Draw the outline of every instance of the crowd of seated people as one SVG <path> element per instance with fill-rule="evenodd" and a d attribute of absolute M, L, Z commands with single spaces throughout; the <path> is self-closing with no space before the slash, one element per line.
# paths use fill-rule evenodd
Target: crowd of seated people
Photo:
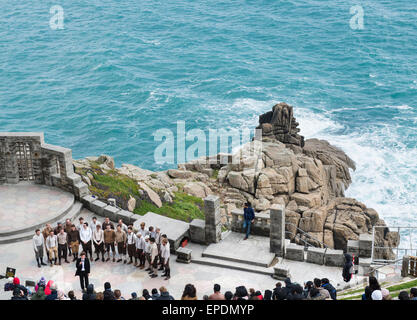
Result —
<path fill-rule="evenodd" d="M 174 300 L 178 299 L 183 300 L 337 300 L 337 292 L 328 279 L 325 278 L 321 279 L 316 278 L 311 281 L 307 281 L 303 286 L 286 278 L 283 284 L 278 281 L 273 289 L 262 292 L 253 288 L 248 289 L 242 285 L 235 288 L 234 292 L 230 291 L 222 292 L 221 287 L 218 283 L 214 285 L 212 294 L 202 296 L 198 298 L 196 287 L 192 284 L 186 284 L 181 296 L 174 298 L 164 286 L 158 289 L 154 288 L 152 290 L 144 289 L 140 295 L 135 292 L 130 293 L 129 296 L 123 296 L 122 292 L 118 289 L 114 290 L 109 282 L 104 283 L 103 290 L 97 290 L 93 284 L 89 284 L 87 290 L 77 299 L 84 300 Z M 16 277 L 5 285 L 5 290 L 13 292 L 11 300 L 77 300 L 73 290 L 65 293 L 57 287 L 53 280 L 48 281 L 43 277 L 37 282 L 33 293 L 27 288 L 20 284 L 20 279 Z M 388 290 L 381 287 L 375 277 L 369 277 L 369 283 L 365 288 L 362 296 L 362 300 L 391 300 L 392 298 Z M 417 288 L 411 288 L 409 292 L 405 291 L 401 291 L 398 296 L 398 300 L 417 300 Z"/>

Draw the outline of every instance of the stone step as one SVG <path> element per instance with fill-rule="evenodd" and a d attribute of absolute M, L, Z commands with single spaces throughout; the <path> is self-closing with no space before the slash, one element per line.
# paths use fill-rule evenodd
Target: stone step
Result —
<path fill-rule="evenodd" d="M 244 264 L 251 266 L 257 266 L 265 268 L 271 267 L 274 263 L 275 254 L 270 252 L 269 247 L 270 241 L 269 237 L 253 236 L 251 235 L 248 240 L 244 240 L 244 234 L 242 233 L 231 232 L 218 243 L 212 243 L 207 247 L 206 247 L 202 253 L 202 257 L 211 258 L 219 260 L 224 260 Z"/>
<path fill-rule="evenodd" d="M 252 267 L 252 266 L 256 266 L 264 268 L 270 267 L 267 263 L 263 263 L 255 261 L 250 261 L 252 260 L 241 258 L 243 259 L 225 256 L 218 254 L 207 253 L 203 252 L 202 257 L 220 261 L 225 261 L 226 263 L 233 262 Z M 273 261 L 273 259 L 270 260 Z"/>
<path fill-rule="evenodd" d="M 194 263 L 203 265 L 219 267 L 254 273 L 267 275 L 271 276 L 275 273 L 272 267 L 267 268 L 259 266 L 253 265 L 249 265 L 244 263 L 240 263 L 231 261 L 222 260 L 206 257 L 200 257 L 198 258 L 192 258 L 190 263 Z"/>
<path fill-rule="evenodd" d="M 52 225 L 57 222 L 62 222 L 63 224 L 67 218 L 73 220 L 81 211 L 83 207 L 82 203 L 76 201 L 69 210 L 68 210 L 62 215 L 56 217 L 38 226 L 33 226 L 29 228 L 25 231 L 20 231 L 17 233 L 5 236 L 0 236 L 0 244 L 12 243 L 25 240 L 32 239 L 34 235 L 34 232 L 37 228 L 42 229 L 46 223 L 50 223 Z"/>

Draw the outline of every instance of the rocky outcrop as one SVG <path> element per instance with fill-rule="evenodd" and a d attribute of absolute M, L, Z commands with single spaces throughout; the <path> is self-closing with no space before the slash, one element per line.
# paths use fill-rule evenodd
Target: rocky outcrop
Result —
<path fill-rule="evenodd" d="M 303 153 L 312 158 L 318 159 L 326 166 L 330 166 L 328 170 L 331 177 L 329 183 L 333 185 L 332 189 L 337 191 L 333 196 L 343 196 L 344 190 L 348 188 L 352 181 L 350 175 L 349 168 L 354 170 L 356 169 L 354 161 L 350 158 L 340 149 L 331 145 L 326 140 L 311 139 L 307 139 L 303 149 Z M 333 168 L 331 167 L 335 167 L 335 174 L 330 172 Z"/>
<path fill-rule="evenodd" d="M 171 203 L 179 190 L 195 197 L 204 198 L 210 194 L 218 195 L 221 200 L 222 222 L 227 225 L 232 209 L 242 208 L 245 202 L 251 202 L 256 211 L 268 214 L 272 205 L 280 204 L 286 207 L 286 229 L 288 238 L 298 243 L 306 241 L 320 247 L 324 245 L 337 249 L 345 249 L 348 240 L 357 240 L 360 233 L 370 233 L 375 225 L 385 225 L 384 221 L 380 219 L 377 212 L 354 199 L 344 197 L 344 192 L 352 182 L 349 170 L 355 170 L 355 163 L 340 149 L 323 140 L 311 139 L 304 141 L 304 137 L 299 134 L 298 124 L 293 114 L 293 107 L 280 102 L 268 112 L 260 116 L 258 128 L 262 129 L 262 138 L 247 143 L 235 154 L 219 154 L 194 160 L 183 164 L 179 164 L 177 169 L 170 169 L 166 171 L 154 172 L 124 163 L 121 168 L 115 168 L 113 159 L 108 156 L 95 157 L 74 161 L 74 166 L 84 172 L 92 186 L 96 185 L 92 176 L 88 176 L 88 169 L 92 162 L 104 172 L 115 172 L 127 176 L 136 181 L 139 194 L 138 202 L 145 200 L 160 208 L 164 202 Z M 394 232 L 377 231 L 377 243 L 391 245 L 398 241 L 398 235 Z M 380 253 L 388 257 L 390 252 Z"/>
<path fill-rule="evenodd" d="M 293 107 L 288 105 L 285 103 L 279 103 L 274 106 L 271 111 L 264 114 L 260 115 L 259 120 L 259 126 L 256 128 L 262 129 L 262 133 L 264 137 L 272 137 L 279 141 L 283 143 L 297 146 L 302 147 L 304 146 L 304 137 L 298 134 L 300 130 L 298 127 L 298 123 L 293 115 Z"/>

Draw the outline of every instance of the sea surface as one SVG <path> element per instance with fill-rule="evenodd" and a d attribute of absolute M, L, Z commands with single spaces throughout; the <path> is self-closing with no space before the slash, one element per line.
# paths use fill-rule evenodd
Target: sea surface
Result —
<path fill-rule="evenodd" d="M 32 1 L 0 0 L 0 131 L 44 131 L 46 142 L 72 148 L 75 159 L 104 153 L 114 156 L 118 165 L 130 163 L 152 170 L 168 169 L 175 164 L 155 164 L 154 150 L 161 143 L 153 140 L 155 131 L 166 127 L 175 133 L 177 121 L 185 121 L 186 129 L 253 129 L 257 124 L 259 114 L 269 111 L 275 103 L 283 101 L 295 106 L 295 113 L 304 137 L 325 139 L 344 150 L 356 162 L 357 170 L 353 173 L 353 182 L 347 193 L 377 210 L 389 225 L 417 225 L 417 6 L 415 1 L 406 0 L 328 1 L 319 0 L 291 1 L 148 0 Z M 50 25 L 50 7 L 60 4 L 64 11 L 64 29 L 54 29 Z M 357 5 L 363 8 L 363 29 L 351 28 L 351 7 Z"/>

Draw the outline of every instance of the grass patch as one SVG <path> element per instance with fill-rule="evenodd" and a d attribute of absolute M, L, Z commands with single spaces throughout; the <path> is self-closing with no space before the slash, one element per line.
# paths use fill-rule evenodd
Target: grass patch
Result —
<path fill-rule="evenodd" d="M 214 169 L 213 171 L 212 178 L 216 179 L 217 181 L 219 170 L 218 169 Z"/>
<path fill-rule="evenodd" d="M 119 195 L 128 194 L 134 194 L 139 196 L 137 184 L 134 180 L 128 177 L 119 174 L 115 174 L 109 171 L 106 175 L 101 175 L 93 174 L 95 181 L 101 185 L 108 188 L 111 192 Z"/>
<path fill-rule="evenodd" d="M 197 197 L 191 196 L 187 194 L 180 192 L 176 192 L 172 203 L 166 203 L 160 208 L 146 201 L 141 201 L 138 208 L 134 209 L 134 213 L 141 215 L 143 215 L 150 211 L 171 218 L 184 221 L 189 222 L 194 219 L 205 219 L 203 208 L 203 200 Z"/>
<path fill-rule="evenodd" d="M 386 288 L 387 289 L 391 292 L 392 291 L 399 291 L 412 288 L 415 287 L 417 287 L 417 280 L 414 280 L 400 284 L 391 286 Z"/>
<path fill-rule="evenodd" d="M 364 287 L 357 289 L 342 293 L 338 294 L 341 296 L 344 296 L 353 294 L 361 292 L 364 292 L 365 287 Z"/>
<path fill-rule="evenodd" d="M 365 289 L 366 285 L 366 284 L 364 285 L 360 288 L 348 291 L 343 292 L 338 295 L 340 296 L 344 296 L 353 294 L 362 292 L 363 293 Z M 386 283 L 387 285 L 387 282 L 383 282 L 379 284 L 382 288 Z"/>
<path fill-rule="evenodd" d="M 387 287 L 386 288 L 390 293 L 391 297 L 394 298 L 398 297 L 400 291 L 401 291 L 412 288 L 417 286 L 417 280 L 414 280 L 403 283 Z M 345 297 L 338 300 L 353 300 L 360 299 L 362 298 L 362 294 L 358 295 L 352 296 L 349 297 Z M 364 287 L 363 289 L 359 289 L 345 294 L 352 294 L 357 292 L 361 292 L 364 293 Z"/>
<path fill-rule="evenodd" d="M 140 199 L 139 188 L 135 180 L 114 170 L 106 171 L 104 174 L 96 162 L 90 161 L 91 169 L 85 170 L 79 169 L 77 173 L 86 176 L 88 171 L 95 178 L 91 180 L 92 185 L 88 187 L 92 194 L 96 196 L 100 199 L 106 200 L 110 197 L 115 197 L 118 202 L 120 199 L 129 200 L 130 195 L 134 196 L 136 199 Z M 175 219 L 189 222 L 195 219 L 205 219 L 203 208 L 205 202 L 200 198 L 189 195 L 183 192 L 183 185 L 178 183 L 179 192 L 176 192 L 172 203 L 164 203 L 160 209 L 149 201 L 143 200 L 139 200 L 138 206 L 134 211 L 135 214 L 143 215 L 150 211 L 162 215 Z"/>

